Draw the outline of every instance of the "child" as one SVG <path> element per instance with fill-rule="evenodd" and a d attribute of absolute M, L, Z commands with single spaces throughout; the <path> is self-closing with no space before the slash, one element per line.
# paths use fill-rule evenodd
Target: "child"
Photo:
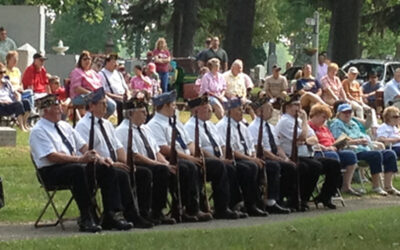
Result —
<path fill-rule="evenodd" d="M 139 64 L 134 67 L 135 76 L 131 79 L 130 85 L 132 96 L 135 96 L 137 92 L 144 92 L 148 98 L 152 96 L 152 80 L 148 77 L 144 75 L 143 76 L 142 68 Z"/>
<path fill-rule="evenodd" d="M 65 88 L 60 86 L 60 78 L 57 76 L 52 76 L 49 78 L 49 82 L 50 88 L 52 94 L 56 94 L 59 101 L 63 110 L 62 119 L 65 120 L 68 115 L 69 109 L 68 110 L 69 105 L 71 102 L 70 98 L 67 95 Z"/>
<path fill-rule="evenodd" d="M 145 75 L 149 77 L 152 81 L 153 85 L 153 96 L 156 96 L 162 93 L 162 90 L 160 86 L 160 79 L 159 75 L 156 71 L 156 65 L 152 62 L 148 64 L 146 68 Z"/>

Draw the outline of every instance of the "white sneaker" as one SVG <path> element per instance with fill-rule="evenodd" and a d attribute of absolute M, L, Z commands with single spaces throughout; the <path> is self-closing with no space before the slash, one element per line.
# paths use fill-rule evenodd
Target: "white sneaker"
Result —
<path fill-rule="evenodd" d="M 390 188 L 385 188 L 385 191 L 389 194 L 393 195 L 400 196 L 400 191 L 393 187 L 388 187 Z"/>
<path fill-rule="evenodd" d="M 386 196 L 389 194 L 380 187 L 376 187 L 372 189 L 372 192 L 376 193 L 382 196 Z"/>

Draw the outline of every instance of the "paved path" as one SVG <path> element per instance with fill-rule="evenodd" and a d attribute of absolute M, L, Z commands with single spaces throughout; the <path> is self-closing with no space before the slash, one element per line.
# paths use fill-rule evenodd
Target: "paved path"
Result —
<path fill-rule="evenodd" d="M 249 226 L 258 225 L 282 221 L 288 221 L 300 218 L 314 217 L 329 214 L 340 213 L 371 208 L 377 208 L 395 206 L 400 205 L 400 198 L 391 196 L 389 197 L 376 197 L 360 198 L 346 199 L 346 208 L 338 204 L 338 209 L 334 210 L 331 210 L 323 208 L 315 209 L 315 206 L 311 205 L 311 210 L 304 213 L 294 213 L 287 215 L 274 215 L 263 218 L 249 217 L 251 218 L 236 220 L 214 220 L 210 222 L 202 223 L 184 223 L 171 226 L 164 225 L 155 227 L 154 229 L 142 230 L 135 229 L 130 232 L 161 231 L 191 229 L 209 229 L 235 227 Z M 79 233 L 76 221 L 65 221 L 66 230 L 63 232 L 59 226 L 55 227 L 35 229 L 33 223 L 17 224 L 8 224 L 0 223 L 0 241 L 34 238 L 47 237 L 65 237 L 79 235 L 83 234 Z M 101 234 L 122 233 L 129 233 L 127 232 L 112 232 L 106 231 Z"/>

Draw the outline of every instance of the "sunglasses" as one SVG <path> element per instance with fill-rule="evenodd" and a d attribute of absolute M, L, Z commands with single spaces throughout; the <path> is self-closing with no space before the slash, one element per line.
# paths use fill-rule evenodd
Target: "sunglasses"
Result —
<path fill-rule="evenodd" d="M 86 57 L 82 59 L 83 61 L 92 60 L 90 57 Z"/>
<path fill-rule="evenodd" d="M 7 72 L 5 71 L 0 71 L 0 74 L 5 74 Z"/>

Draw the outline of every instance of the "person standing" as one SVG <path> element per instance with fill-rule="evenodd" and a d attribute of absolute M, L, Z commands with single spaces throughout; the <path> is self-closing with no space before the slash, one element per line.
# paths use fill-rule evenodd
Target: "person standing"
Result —
<path fill-rule="evenodd" d="M 218 37 L 213 37 L 211 41 L 211 44 L 209 49 L 203 52 L 200 58 L 199 59 L 199 68 L 200 68 L 206 65 L 210 59 L 216 58 L 219 60 L 221 67 L 221 71 L 224 72 L 228 70 L 228 56 L 225 50 L 221 48 L 220 47 L 220 41 Z"/>
<path fill-rule="evenodd" d="M 117 114 L 118 118 L 118 125 L 122 122 L 123 118 L 122 109 L 122 104 L 125 96 L 129 100 L 129 90 L 127 85 L 123 76 L 117 69 L 118 65 L 117 63 L 118 55 L 116 54 L 108 54 L 105 59 L 105 65 L 100 72 L 101 80 L 102 85 L 105 91 L 107 96 L 116 103 Z"/>
<path fill-rule="evenodd" d="M 167 92 L 168 91 L 169 79 L 169 64 L 171 60 L 171 56 L 169 51 L 167 45 L 165 38 L 159 38 L 155 44 L 155 48 L 152 53 L 153 58 L 154 62 L 156 65 L 156 70 L 160 77 L 161 81 L 161 87 L 163 92 Z"/>
<path fill-rule="evenodd" d="M 16 44 L 12 39 L 7 36 L 7 31 L 4 27 L 0 27 L 0 62 L 4 64 L 6 63 L 6 56 L 8 52 L 12 50 L 16 50 L 17 48 Z"/>
<path fill-rule="evenodd" d="M 318 58 L 317 73 L 316 80 L 320 82 L 323 76 L 324 77 L 327 73 L 328 69 L 328 65 L 326 63 L 326 57 L 324 53 L 323 52 L 319 54 Z"/>

